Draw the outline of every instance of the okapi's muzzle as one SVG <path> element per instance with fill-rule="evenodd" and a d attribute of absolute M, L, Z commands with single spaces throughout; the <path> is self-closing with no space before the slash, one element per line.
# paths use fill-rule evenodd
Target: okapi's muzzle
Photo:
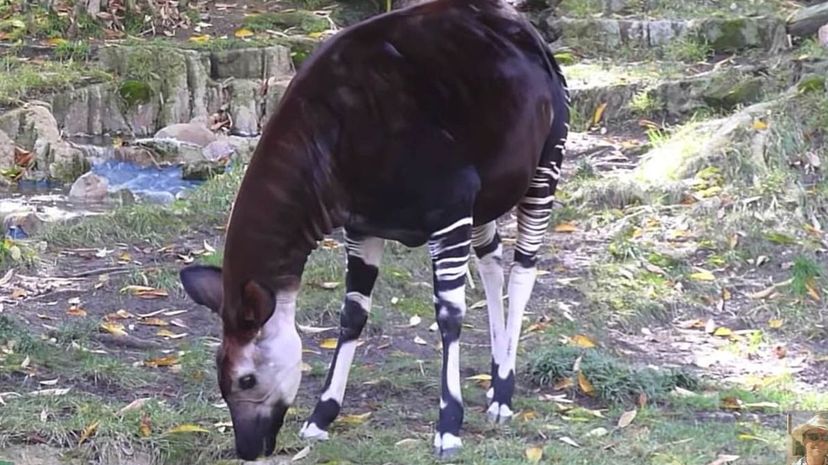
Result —
<path fill-rule="evenodd" d="M 242 460 L 253 461 L 262 456 L 271 456 L 275 450 L 276 438 L 282 426 L 288 407 L 279 401 L 270 411 L 264 410 L 262 405 L 258 404 L 245 402 L 230 407 L 231 417 L 233 424 L 237 454 Z"/>

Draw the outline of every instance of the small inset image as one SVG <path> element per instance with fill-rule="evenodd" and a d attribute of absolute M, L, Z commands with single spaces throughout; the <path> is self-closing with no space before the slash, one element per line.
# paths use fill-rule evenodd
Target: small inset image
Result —
<path fill-rule="evenodd" d="M 789 435 L 789 444 L 786 465 L 828 465 L 828 425 L 828 411 L 800 411 L 787 413 L 787 428 Z"/>

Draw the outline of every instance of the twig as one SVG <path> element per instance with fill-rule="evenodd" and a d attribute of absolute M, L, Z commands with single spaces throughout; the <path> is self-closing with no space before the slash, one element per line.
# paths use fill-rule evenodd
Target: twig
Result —
<path fill-rule="evenodd" d="M 93 276 L 109 273 L 121 273 L 129 271 L 137 268 L 131 267 L 118 266 L 116 267 L 107 267 L 89 270 L 69 275 L 59 276 L 57 277 L 62 279 L 73 278 L 77 278 Z"/>

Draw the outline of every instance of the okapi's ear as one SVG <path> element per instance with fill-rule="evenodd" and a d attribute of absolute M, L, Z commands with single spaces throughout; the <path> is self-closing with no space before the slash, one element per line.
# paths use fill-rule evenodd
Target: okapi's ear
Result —
<path fill-rule="evenodd" d="M 255 281 L 251 280 L 245 284 L 243 292 L 242 309 L 242 313 L 241 318 L 245 324 L 254 328 L 258 328 L 264 325 L 273 314 L 275 307 L 275 298 L 273 292 Z"/>
<path fill-rule="evenodd" d="M 206 306 L 215 312 L 220 313 L 223 300 L 223 293 L 222 272 L 221 268 L 213 266 L 195 265 L 183 268 L 180 272 L 180 279 L 185 290 L 192 300 L 201 305 Z"/>

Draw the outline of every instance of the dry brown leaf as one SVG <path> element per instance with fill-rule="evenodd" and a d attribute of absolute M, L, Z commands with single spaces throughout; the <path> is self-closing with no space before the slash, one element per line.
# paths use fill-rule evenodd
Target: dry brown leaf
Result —
<path fill-rule="evenodd" d="M 151 317 L 153 318 L 147 318 L 139 320 L 139 323 L 144 325 L 153 326 L 167 326 L 170 324 L 166 321 L 156 317 Z"/>
<path fill-rule="evenodd" d="M 733 332 L 730 328 L 724 327 L 718 327 L 713 333 L 714 336 L 725 337 L 730 336 L 734 333 Z"/>
<path fill-rule="evenodd" d="M 619 428 L 623 428 L 631 424 L 631 423 L 637 414 L 637 408 L 629 411 L 625 411 L 619 418 L 617 425 Z"/>
<path fill-rule="evenodd" d="M 563 442 L 574 447 L 581 447 L 575 441 L 568 437 L 564 436 L 559 438 L 558 439 Z"/>
<path fill-rule="evenodd" d="M 418 336 L 415 336 L 413 341 L 417 344 L 422 345 L 426 345 L 428 344 L 425 340 Z"/>
<path fill-rule="evenodd" d="M 543 455 L 543 449 L 540 447 L 530 447 L 525 450 L 525 456 L 529 462 L 535 464 L 539 463 Z"/>
<path fill-rule="evenodd" d="M 562 233 L 571 233 L 577 231 L 577 227 L 574 224 L 570 223 L 561 223 L 557 225 L 556 225 L 554 229 L 555 232 Z"/>
<path fill-rule="evenodd" d="M 318 285 L 323 289 L 330 290 L 336 289 L 339 286 L 340 282 L 323 282 Z"/>
<path fill-rule="evenodd" d="M 721 399 L 720 407 L 723 409 L 738 410 L 742 409 L 743 402 L 737 398 L 732 396 L 728 396 Z"/>
<path fill-rule="evenodd" d="M 364 423 L 371 414 L 371 412 L 365 412 L 367 413 L 360 414 L 346 415 L 341 417 L 340 421 L 347 424 L 354 425 L 358 425 Z"/>
<path fill-rule="evenodd" d="M 592 384 L 581 371 L 578 371 L 578 383 L 581 390 L 586 394 L 590 396 L 593 396 L 595 392 L 595 388 Z"/>
<path fill-rule="evenodd" d="M 133 401 L 126 406 L 122 408 L 118 411 L 118 415 L 122 415 L 127 412 L 134 410 L 138 410 L 142 408 L 151 398 L 140 398 Z"/>
<path fill-rule="evenodd" d="M 491 375 L 489 374 L 478 374 L 476 375 L 467 377 L 466 379 L 468 380 L 481 381 L 491 381 L 492 379 Z"/>
<path fill-rule="evenodd" d="M 187 336 L 187 333 L 174 333 L 166 329 L 161 329 L 157 332 L 156 336 L 163 337 L 171 339 L 177 339 L 182 338 Z"/>
<path fill-rule="evenodd" d="M 422 320 L 420 316 L 416 315 L 414 315 L 409 319 L 409 323 L 408 326 L 410 327 L 414 327 L 420 324 Z"/>
<path fill-rule="evenodd" d="M 87 426 L 83 429 L 79 438 L 78 445 L 81 444 L 93 434 L 94 434 L 98 427 L 100 423 L 99 421 L 95 421 Z"/>
<path fill-rule="evenodd" d="M 28 294 L 27 293 L 24 289 L 18 288 L 14 288 L 11 295 L 11 298 L 16 299 L 24 297 Z"/>
<path fill-rule="evenodd" d="M 72 305 L 66 312 L 66 314 L 70 316 L 80 317 L 84 317 L 88 314 L 87 313 L 84 309 L 78 306 L 74 305 Z"/>
<path fill-rule="evenodd" d="M 101 323 L 100 327 L 111 334 L 119 336 L 127 336 L 124 325 L 119 323 L 108 321 L 106 321 Z"/>
<path fill-rule="evenodd" d="M 150 418 L 148 413 L 144 412 L 141 417 L 139 428 L 139 435 L 142 437 L 149 437 L 151 434 L 151 423 Z"/>
<path fill-rule="evenodd" d="M 608 104 L 607 102 L 602 102 L 604 103 L 599 104 L 595 111 L 593 115 L 592 122 L 592 126 L 597 126 L 600 122 Z"/>
<path fill-rule="evenodd" d="M 781 328 L 783 324 L 783 320 L 781 319 L 772 319 L 768 321 L 768 327 L 772 329 L 776 329 Z"/>
<path fill-rule="evenodd" d="M 723 465 L 729 462 L 735 461 L 741 457 L 737 455 L 730 455 L 720 454 L 717 458 L 707 465 Z M 755 123 L 754 126 L 755 128 Z"/>
<path fill-rule="evenodd" d="M 181 424 L 169 430 L 168 433 L 182 433 L 199 432 L 208 433 L 208 430 L 200 426 L 193 424 Z"/>
<path fill-rule="evenodd" d="M 816 286 L 815 279 L 812 277 L 807 280 L 805 284 L 808 295 L 814 300 L 818 302 L 821 300 L 819 292 Z"/>
<path fill-rule="evenodd" d="M 595 347 L 595 343 L 588 337 L 584 335 L 578 334 L 570 339 L 571 344 L 583 348 L 591 348 Z"/>
<path fill-rule="evenodd" d="M 319 347 L 325 349 L 333 350 L 336 348 L 337 344 L 337 339 L 335 338 L 326 338 L 320 342 Z"/>
<path fill-rule="evenodd" d="M 715 275 L 709 271 L 701 269 L 698 272 L 692 273 L 689 276 L 690 279 L 698 281 L 715 281 Z"/>
<path fill-rule="evenodd" d="M 146 366 L 151 367 L 165 367 L 175 365 L 179 360 L 177 354 L 171 354 L 169 355 L 146 360 L 142 363 Z"/>
<path fill-rule="evenodd" d="M 246 28 L 240 28 L 235 31 L 234 34 L 235 37 L 241 39 L 252 37 L 254 35 L 253 31 L 250 30 Z"/>

